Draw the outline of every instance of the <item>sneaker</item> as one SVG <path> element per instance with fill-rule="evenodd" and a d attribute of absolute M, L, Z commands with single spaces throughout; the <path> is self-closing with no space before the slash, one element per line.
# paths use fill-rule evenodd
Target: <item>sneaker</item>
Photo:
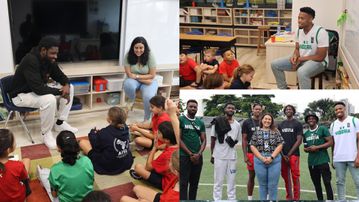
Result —
<path fill-rule="evenodd" d="M 56 149 L 57 147 L 55 138 L 53 136 L 51 131 L 46 132 L 48 133 L 43 134 L 43 141 L 46 146 L 50 149 L 53 150 L 51 149 Z"/>
<path fill-rule="evenodd" d="M 130 171 L 129 172 L 131 177 L 137 180 L 142 180 L 143 178 L 136 173 L 134 169 L 130 169 Z"/>
<path fill-rule="evenodd" d="M 57 125 L 56 122 L 54 127 L 55 131 L 59 132 L 64 131 L 70 131 L 74 133 L 77 133 L 78 131 L 78 129 L 71 126 L 65 121 L 62 121 L 64 122 L 60 125 Z"/>

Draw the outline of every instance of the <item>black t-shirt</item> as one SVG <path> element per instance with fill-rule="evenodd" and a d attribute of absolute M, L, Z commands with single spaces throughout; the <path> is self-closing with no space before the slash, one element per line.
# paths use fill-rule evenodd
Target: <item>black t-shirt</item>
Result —
<path fill-rule="evenodd" d="M 247 134 L 247 151 L 248 153 L 252 153 L 251 149 L 250 151 L 250 147 L 249 143 L 254 132 L 256 131 L 256 126 L 258 131 L 259 129 L 259 120 L 255 120 L 251 118 L 249 118 L 244 121 L 242 125 L 242 135 L 243 133 Z"/>
<path fill-rule="evenodd" d="M 210 62 L 204 61 L 202 62 L 205 64 L 213 66 L 218 65 L 219 65 L 218 61 L 215 59 Z"/>
<path fill-rule="evenodd" d="M 230 89 L 248 89 L 251 83 L 249 82 L 244 82 L 244 84 L 240 78 L 236 78 L 238 79 L 234 79 L 231 84 Z"/>
<path fill-rule="evenodd" d="M 284 140 L 284 143 L 282 151 L 284 155 L 287 155 L 288 153 L 295 143 L 297 139 L 297 136 L 302 136 L 303 132 L 303 128 L 301 123 L 295 119 L 291 119 L 293 120 L 286 120 L 282 122 L 278 125 L 278 129 L 280 132 Z M 298 148 L 294 151 L 293 155 L 299 156 L 300 155 L 299 150 L 299 148 Z"/>

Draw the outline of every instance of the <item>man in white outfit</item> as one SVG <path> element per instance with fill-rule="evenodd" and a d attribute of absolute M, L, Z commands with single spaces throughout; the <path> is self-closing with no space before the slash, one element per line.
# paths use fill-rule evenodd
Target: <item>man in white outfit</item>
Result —
<path fill-rule="evenodd" d="M 56 141 L 52 134 L 52 126 L 58 132 L 66 130 L 76 133 L 78 130 L 72 127 L 66 122 L 72 105 L 73 97 L 73 87 L 69 82 L 68 78 L 60 69 L 56 61 L 59 50 L 57 40 L 51 37 L 43 37 L 40 41 L 38 46 L 33 48 L 21 61 L 15 72 L 13 79 L 12 88 L 9 93 L 14 104 L 19 107 L 25 107 L 38 108 L 40 112 L 41 126 L 41 131 L 43 135 L 43 140 L 46 146 L 50 149 L 56 149 Z M 55 120 L 56 110 L 58 113 L 58 118 L 55 124 Z M 55 81 L 58 83 L 52 82 L 50 81 Z"/>
<path fill-rule="evenodd" d="M 234 103 L 227 103 L 224 108 L 225 116 L 216 117 L 216 123 L 212 126 L 211 135 L 211 151 L 212 155 L 211 162 L 214 163 L 214 176 L 213 199 L 216 200 L 221 200 L 222 196 L 223 183 L 226 175 L 227 177 L 227 194 L 228 200 L 235 200 L 236 196 L 235 179 L 237 170 L 236 167 L 237 158 L 237 154 L 235 146 L 240 139 L 241 129 L 240 125 L 233 117 L 236 110 Z M 226 129 L 226 124 L 228 129 L 224 131 L 222 129 Z"/>

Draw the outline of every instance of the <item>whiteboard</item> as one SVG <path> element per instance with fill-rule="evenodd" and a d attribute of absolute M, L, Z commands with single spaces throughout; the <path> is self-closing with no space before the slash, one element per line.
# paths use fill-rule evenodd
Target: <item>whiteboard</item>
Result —
<path fill-rule="evenodd" d="M 158 65 L 159 64 L 177 64 L 179 55 L 179 0 L 124 0 L 123 6 L 122 25 L 123 25 L 121 34 L 120 55 L 119 60 L 120 64 L 124 65 L 124 56 L 128 51 L 133 39 L 138 36 L 143 36 L 147 41 Z"/>
<path fill-rule="evenodd" d="M 348 14 L 348 18 L 344 26 L 344 39 L 344 43 L 342 43 L 342 48 L 345 55 L 352 70 L 356 77 L 357 78 L 359 78 L 359 9 L 358 11 L 359 5 L 359 1 L 357 0 L 347 0 L 345 6 L 347 10 Z"/>

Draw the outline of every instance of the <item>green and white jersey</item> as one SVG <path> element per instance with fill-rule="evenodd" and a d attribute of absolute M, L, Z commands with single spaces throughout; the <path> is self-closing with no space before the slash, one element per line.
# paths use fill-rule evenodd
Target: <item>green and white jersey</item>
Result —
<path fill-rule="evenodd" d="M 351 116 L 349 116 L 343 121 L 336 120 L 331 124 L 330 131 L 331 135 L 333 136 L 335 145 L 334 146 L 334 152 L 333 161 L 335 162 L 339 162 L 354 161 L 356 157 L 357 153 L 357 133 L 359 133 L 359 119 Z"/>
<path fill-rule="evenodd" d="M 312 29 L 306 34 L 305 34 L 303 29 L 299 29 L 297 32 L 296 37 L 297 35 L 296 40 L 299 44 L 299 48 L 300 56 L 306 56 L 315 55 L 316 52 L 318 47 L 320 48 L 323 47 L 329 47 L 329 36 L 326 30 L 323 28 L 317 25 L 313 25 Z M 323 60 L 323 65 L 327 67 L 328 61 L 328 52 L 324 61 Z"/>
<path fill-rule="evenodd" d="M 303 134 L 308 147 L 311 146 L 318 146 L 326 143 L 325 139 L 326 137 L 330 137 L 330 134 L 327 127 L 323 126 L 318 126 L 313 130 L 309 129 Z M 310 152 L 308 155 L 308 165 L 311 166 L 319 165 L 330 162 L 329 156 L 327 150 L 328 149 L 320 149 L 319 151 L 315 152 Z"/>
<path fill-rule="evenodd" d="M 201 147 L 202 142 L 201 141 L 199 133 L 197 131 L 202 132 L 200 133 L 205 132 L 205 127 L 204 122 L 200 119 L 196 117 L 194 119 L 190 119 L 190 118 L 184 115 L 180 116 L 179 120 L 180 122 L 181 140 L 192 153 L 198 153 Z M 189 156 L 181 147 L 180 151 L 180 155 L 183 156 Z"/>

